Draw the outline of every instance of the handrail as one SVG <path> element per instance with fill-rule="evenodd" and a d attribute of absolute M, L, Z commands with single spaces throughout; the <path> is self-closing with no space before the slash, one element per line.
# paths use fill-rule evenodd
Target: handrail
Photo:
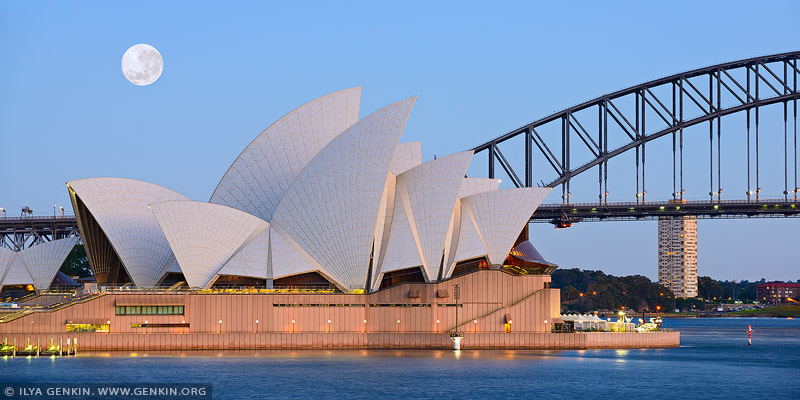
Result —
<path fill-rule="evenodd" d="M 6 217 L 0 216 L 0 221 L 30 221 L 53 220 L 75 220 L 75 214 L 66 214 L 62 216 L 60 215 L 55 216 L 49 215 L 36 215 L 20 217 Z"/>
<path fill-rule="evenodd" d="M 556 203 L 540 204 L 539 208 L 549 208 L 558 207 L 562 208 L 591 206 L 595 207 L 616 206 L 644 206 L 648 205 L 653 206 L 662 205 L 677 206 L 719 204 L 729 204 L 733 205 L 740 204 L 761 204 L 765 205 L 776 204 L 800 204 L 800 200 L 788 199 L 760 199 L 758 200 L 755 199 L 751 200 L 687 200 L 683 202 L 655 201 L 625 202 L 580 203 Z"/>

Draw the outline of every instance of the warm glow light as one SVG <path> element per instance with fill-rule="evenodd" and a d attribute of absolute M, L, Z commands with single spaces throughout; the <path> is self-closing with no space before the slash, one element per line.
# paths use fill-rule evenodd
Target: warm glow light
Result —
<path fill-rule="evenodd" d="M 183 319 L 181 323 L 185 323 L 185 319 L 184 321 Z"/>
<path fill-rule="evenodd" d="M 295 320 L 292 320 L 291 323 L 294 324 L 295 322 Z M 329 320 L 329 322 L 330 322 L 330 321 Z"/>
<path fill-rule="evenodd" d="M 365 323 L 366 325 L 367 321 L 366 319 L 362 321 L 364 322 L 362 323 Z"/>
<path fill-rule="evenodd" d="M 329 325 L 331 322 L 331 320 L 328 320 Z"/>
<path fill-rule="evenodd" d="M 439 322 L 440 324 L 440 320 L 436 320 L 437 325 Z"/>
<path fill-rule="evenodd" d="M 477 320 L 472 321 L 475 323 L 477 323 Z"/>
<path fill-rule="evenodd" d="M 222 322 L 222 320 L 219 320 L 218 323 L 221 324 Z"/>
<path fill-rule="evenodd" d="M 148 324 L 148 321 L 146 320 L 143 322 L 146 324 Z"/>
<path fill-rule="evenodd" d="M 109 320 L 106 322 L 109 324 L 112 322 Z"/>
<path fill-rule="evenodd" d="M 259 322 L 259 320 L 255 320 L 255 323 L 258 324 Z"/>
<path fill-rule="evenodd" d="M 548 321 L 546 320 L 544 320 L 544 322 L 546 325 Z"/>
<path fill-rule="evenodd" d="M 398 325 L 400 322 L 400 320 L 397 320 Z"/>

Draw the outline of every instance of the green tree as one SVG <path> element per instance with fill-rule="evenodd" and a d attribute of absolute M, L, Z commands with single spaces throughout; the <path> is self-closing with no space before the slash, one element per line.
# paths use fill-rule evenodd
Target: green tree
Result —
<path fill-rule="evenodd" d="M 720 299 L 724 297 L 724 291 L 717 281 L 711 278 L 706 276 L 698 277 L 698 296 L 702 297 L 707 300 Z"/>
<path fill-rule="evenodd" d="M 60 271 L 66 275 L 71 276 L 85 277 L 92 276 L 92 274 L 88 258 L 83 245 L 79 244 L 74 247 L 60 268 Z"/>

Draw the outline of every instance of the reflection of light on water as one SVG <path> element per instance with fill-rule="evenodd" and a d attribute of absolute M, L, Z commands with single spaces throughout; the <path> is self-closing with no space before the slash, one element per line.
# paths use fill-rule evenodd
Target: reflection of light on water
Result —
<path fill-rule="evenodd" d="M 626 349 L 618 349 L 614 351 L 617 355 L 618 356 L 626 356 L 628 355 L 630 351 Z"/>
<path fill-rule="evenodd" d="M 461 350 L 454 350 L 454 354 L 456 359 L 460 359 L 461 355 Z"/>
<path fill-rule="evenodd" d="M 128 356 L 133 357 L 138 357 L 138 353 L 137 353 L 133 352 L 135 353 L 130 353 L 130 355 Z"/>

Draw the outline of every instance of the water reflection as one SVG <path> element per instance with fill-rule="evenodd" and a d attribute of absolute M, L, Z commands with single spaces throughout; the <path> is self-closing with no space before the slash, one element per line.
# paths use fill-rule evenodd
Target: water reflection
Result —
<path fill-rule="evenodd" d="M 210 382 L 214 387 L 214 398 L 263 398 L 265 378 L 277 387 L 292 388 L 291 396 L 298 398 L 345 397 L 358 398 L 492 398 L 501 393 L 508 398 L 529 398 L 535 393 L 575 395 L 563 389 L 578 382 L 583 387 L 605 387 L 623 377 L 629 382 L 649 382 L 641 385 L 615 387 L 614 395 L 619 397 L 658 398 L 666 397 L 693 398 L 701 393 L 708 398 L 759 398 L 780 386 L 782 398 L 800 398 L 800 387 L 785 382 L 795 382 L 800 363 L 800 320 L 665 319 L 665 325 L 682 331 L 682 347 L 662 349 L 522 350 L 395 350 L 385 349 L 333 350 L 214 350 L 98 352 L 81 352 L 78 356 L 52 359 L 48 362 L 34 358 L 25 361 L 6 358 L 0 365 L 0 377 L 7 382 L 64 382 L 77 377 L 98 382 Z M 757 333 L 752 346 L 747 346 L 746 326 L 751 324 Z M 702 371 L 713 371 L 714 379 Z M 668 379 L 653 378 L 668 375 Z"/>

